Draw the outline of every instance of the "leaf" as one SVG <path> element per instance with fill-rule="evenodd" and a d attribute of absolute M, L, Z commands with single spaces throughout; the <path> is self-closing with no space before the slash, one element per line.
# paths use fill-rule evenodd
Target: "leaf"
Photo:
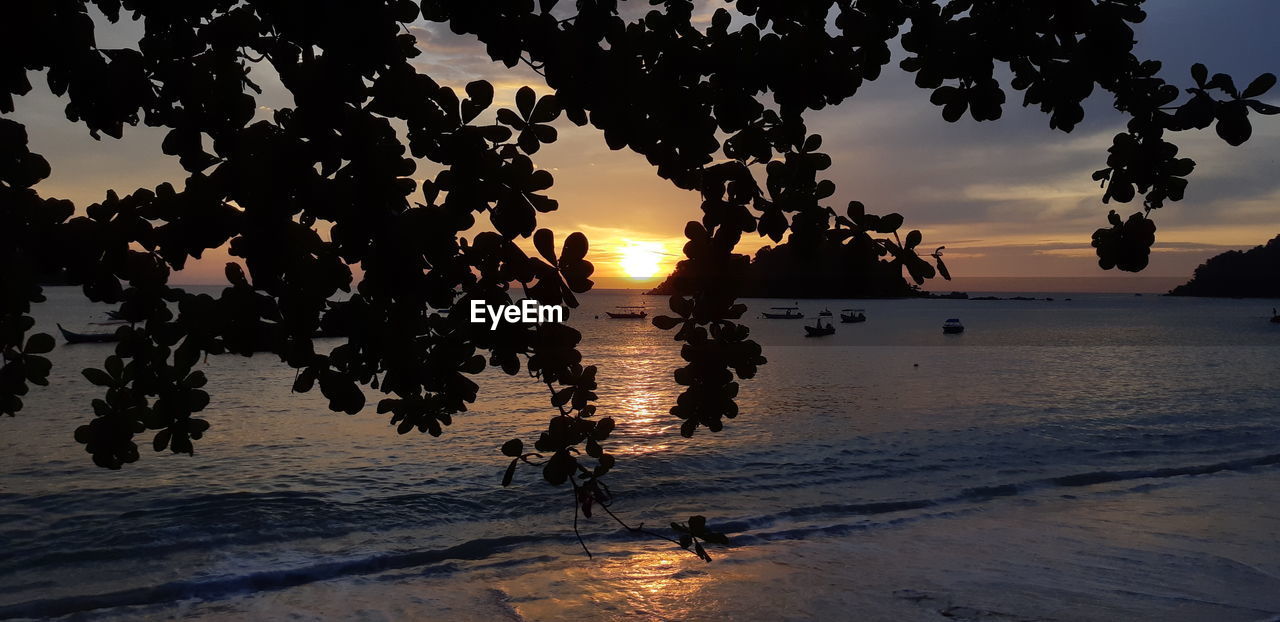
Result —
<path fill-rule="evenodd" d="M 523 443 L 521 439 L 517 438 L 513 438 L 502 445 L 501 452 L 505 455 L 511 457 L 519 457 L 523 452 Z"/>
<path fill-rule="evenodd" d="M 512 127 L 518 130 L 524 130 L 527 124 L 512 110 L 505 108 L 500 108 L 496 114 L 496 118 L 499 123 Z"/>
<path fill-rule="evenodd" d="M 548 461 L 544 467 L 543 471 L 544 479 L 553 485 L 560 485 L 564 483 L 577 465 L 577 461 L 567 451 L 562 449 L 554 454 Z"/>
<path fill-rule="evenodd" d="M 1245 88 L 1240 96 L 1245 98 L 1256 97 L 1264 94 L 1272 88 L 1276 84 L 1277 80 L 1276 76 L 1271 73 L 1264 73 L 1257 78 Z"/>
<path fill-rule="evenodd" d="M 153 440 L 153 448 L 155 452 L 160 452 L 168 447 L 172 434 L 172 429 L 166 428 L 157 432 Z"/>
<path fill-rule="evenodd" d="M 610 417 L 606 417 L 599 420 L 591 434 L 591 437 L 597 440 L 606 440 L 615 428 L 615 421 Z"/>
<path fill-rule="evenodd" d="M 1254 100 L 1250 100 L 1245 102 L 1247 106 L 1248 106 L 1260 114 L 1267 115 L 1274 115 L 1280 113 L 1280 107 L 1275 106 Z"/>
<path fill-rule="evenodd" d="M 886 234 L 893 233 L 901 227 L 904 221 L 903 215 L 896 213 L 892 213 L 882 217 L 874 229 L 876 232 Z"/>
<path fill-rule="evenodd" d="M 571 386 L 556 392 L 551 399 L 552 406 L 560 407 L 569 402 L 577 388 Z"/>
<path fill-rule="evenodd" d="M 536 102 L 536 95 L 533 89 L 527 86 L 523 86 L 517 92 L 515 100 L 520 113 L 523 118 L 527 120 L 530 118 Z"/>
<path fill-rule="evenodd" d="M 238 263 L 232 262 L 228 262 L 225 267 L 225 275 L 229 283 L 238 287 L 247 287 L 248 283 L 242 267 Z"/>
<path fill-rule="evenodd" d="M 935 261 L 937 268 L 938 272 L 944 279 L 949 281 L 951 280 L 951 276 L 945 264 L 940 256 L 935 255 Z"/>
<path fill-rule="evenodd" d="M 589 248 L 588 240 L 585 235 L 579 232 L 573 232 L 566 239 L 563 247 L 561 260 L 562 264 L 570 264 L 584 260 Z"/>
<path fill-rule="evenodd" d="M 1239 95 L 1232 79 L 1229 75 L 1221 73 L 1216 73 L 1206 84 L 1206 88 L 1216 88 L 1225 92 L 1233 96 Z"/>
<path fill-rule="evenodd" d="M 1247 116 L 1246 109 L 1242 106 L 1225 107 L 1219 112 L 1218 121 L 1215 127 L 1216 132 L 1224 141 L 1233 146 L 1239 146 L 1248 140 L 1252 133 L 1252 128 Z"/>
<path fill-rule="evenodd" d="M 95 368 L 85 368 L 82 372 L 85 378 L 89 380 L 93 384 L 99 386 L 112 386 L 115 382 L 106 372 Z"/>
<path fill-rule="evenodd" d="M 690 516 L 688 523 L 691 532 L 695 534 L 700 534 L 705 531 L 706 523 L 705 517 L 700 515 Z"/>
<path fill-rule="evenodd" d="M 194 371 L 183 380 L 183 385 L 189 388 L 201 388 L 207 384 L 207 378 L 203 371 Z"/>
<path fill-rule="evenodd" d="M 540 99 L 530 115 L 530 122 L 543 124 L 552 122 L 560 116 L 561 112 L 561 108 L 555 96 L 553 95 L 547 95 Z"/>
<path fill-rule="evenodd" d="M 105 363 L 105 370 L 112 378 L 117 379 L 123 378 L 123 361 L 119 356 L 111 355 L 106 358 Z"/>
<path fill-rule="evenodd" d="M 513 479 L 514 474 L 519 462 L 519 458 L 513 458 L 513 459 L 505 471 L 502 481 L 502 486 L 506 487 L 510 485 Z"/>
<path fill-rule="evenodd" d="M 482 109 L 492 103 L 494 95 L 494 88 L 490 83 L 484 80 L 477 80 L 467 84 L 465 88 L 468 98 L 476 102 Z"/>
<path fill-rule="evenodd" d="M 51 370 L 52 365 L 50 360 L 43 356 L 29 354 L 24 356 L 23 359 L 27 379 L 33 383 L 42 386 L 48 386 L 48 376 Z"/>
<path fill-rule="evenodd" d="M 682 424 L 680 430 L 681 435 L 686 438 L 691 438 L 694 434 L 698 425 L 696 419 L 688 418 Z"/>
<path fill-rule="evenodd" d="M 904 248 L 909 250 L 914 248 L 920 244 L 922 240 L 922 233 L 918 230 L 911 230 L 906 237 Z"/>
<path fill-rule="evenodd" d="M 1203 88 L 1208 77 L 1207 69 L 1206 66 L 1200 63 L 1195 63 L 1191 68 L 1191 74 L 1197 85 Z"/>
<path fill-rule="evenodd" d="M 682 323 L 682 319 L 674 317 L 660 315 L 653 318 L 652 323 L 654 326 L 662 330 L 669 330 Z"/>
<path fill-rule="evenodd" d="M 31 336 L 28 340 L 23 352 L 25 354 L 42 354 L 52 351 L 55 345 L 55 340 L 51 335 L 44 333 L 38 333 Z"/>
<path fill-rule="evenodd" d="M 968 108 L 968 99 L 958 98 L 952 100 L 943 107 L 942 115 L 945 120 L 953 123 L 959 120 Z"/>

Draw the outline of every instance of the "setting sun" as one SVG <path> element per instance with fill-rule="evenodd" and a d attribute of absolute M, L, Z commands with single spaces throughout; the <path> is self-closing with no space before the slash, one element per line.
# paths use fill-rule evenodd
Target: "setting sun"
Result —
<path fill-rule="evenodd" d="M 619 258 L 618 263 L 621 270 L 626 276 L 634 278 L 649 278 L 659 274 L 665 253 L 662 244 L 657 242 L 645 242 L 627 241 L 625 245 L 618 250 Z"/>

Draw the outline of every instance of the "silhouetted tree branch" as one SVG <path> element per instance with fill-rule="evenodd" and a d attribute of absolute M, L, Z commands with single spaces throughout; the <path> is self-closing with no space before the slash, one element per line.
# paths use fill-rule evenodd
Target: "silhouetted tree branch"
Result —
<path fill-rule="evenodd" d="M 161 148 L 189 173 L 185 183 L 116 194 L 83 209 L 33 190 L 51 171 L 45 158 L 29 151 L 26 129 L 11 118 L 0 121 L 0 412 L 15 414 L 30 386 L 48 384 L 52 338 L 32 330 L 31 304 L 44 301 L 38 275 L 61 273 L 94 301 L 119 304 L 128 321 L 115 353 L 84 375 L 105 392 L 75 436 L 101 467 L 116 469 L 140 459 L 135 437 L 150 432 L 153 450 L 189 453 L 210 425 L 198 416 L 211 400 L 196 362 L 209 355 L 270 353 L 297 370 L 294 391 L 320 389 L 335 412 L 358 413 L 372 390 L 398 430 L 440 434 L 478 395 L 471 377 L 489 364 L 514 376 L 522 367 L 550 388 L 555 414 L 536 443 L 544 479 L 555 486 L 580 476 L 591 500 L 615 459 L 602 449 L 614 420 L 596 417 L 595 368 L 582 363 L 579 331 L 559 324 L 474 326 L 464 320 L 470 300 L 510 304 L 513 281 L 540 303 L 573 305 L 592 285 L 587 239 L 575 232 L 558 245 L 536 219 L 555 208 L 552 175 L 530 159 L 556 137 L 555 120 L 596 127 L 609 147 L 641 153 L 671 184 L 701 193 L 702 218 L 685 226 L 686 274 L 658 326 L 675 330 L 686 364 L 673 377 L 686 388 L 671 410 L 686 437 L 737 415 L 738 380 L 750 379 L 767 360 L 739 320 L 746 307 L 736 302 L 747 261 L 733 250 L 745 233 L 814 249 L 825 239 L 892 259 L 918 283 L 946 269 L 917 255 L 918 231 L 900 239 L 901 215 L 871 215 L 855 200 L 841 217 L 824 204 L 837 188 L 820 174 L 833 164 L 804 123 L 805 113 L 844 102 L 891 63 L 890 41 L 898 40 L 908 56 L 899 62 L 949 121 L 998 119 L 1007 97 L 995 68 L 1007 68 L 1024 103 L 1048 114 L 1050 126 L 1068 133 L 1084 116 L 1081 100 L 1102 88 L 1129 119 L 1094 178 L 1104 186 L 1103 201 L 1131 202 L 1141 194 L 1145 210 L 1094 234 L 1101 265 L 1139 271 L 1155 236 L 1147 213 L 1181 197 L 1194 164 L 1165 139 L 1170 134 L 1211 126 L 1232 146 L 1250 138 L 1250 115 L 1280 112 L 1259 100 L 1276 82 L 1268 73 L 1239 90 L 1230 77 L 1194 65 L 1187 93 L 1155 76 L 1160 63 L 1134 57 L 1132 24 L 1144 19 L 1140 0 L 1025 2 L 1014 0 L 741 0 L 716 9 L 707 28 L 694 26 L 692 1 L 663 0 L 638 21 L 624 22 L 616 0 L 592 0 L 561 7 L 557 1 L 388 0 L 290 3 L 275 0 L 48 0 L 8 3 L 0 10 L 0 112 L 8 116 L 39 74 L 66 104 L 66 117 L 100 139 L 141 123 L 168 130 Z M 490 118 L 494 87 L 479 79 L 457 93 L 410 64 L 421 50 L 403 25 L 422 18 L 481 41 L 492 60 L 535 67 L 555 94 L 539 97 L 527 86 Z M 226 267 L 228 287 L 217 297 L 170 287 L 170 275 L 207 251 L 226 246 L 237 260 Z M 136 49 L 99 47 L 90 6 L 115 23 L 124 15 L 144 30 Z M 260 115 L 249 65 L 277 74 L 294 105 Z M 502 451 L 513 459 L 504 481 L 530 456 L 511 440 Z M 682 526 L 700 556 L 705 520 Z M 317 352 L 315 334 L 343 335 L 343 344 Z M 420 184 L 412 178 L 422 160 L 441 169 Z M 527 255 L 514 240 L 532 237 L 538 256 Z M 494 232 L 471 232 L 486 215 Z"/>

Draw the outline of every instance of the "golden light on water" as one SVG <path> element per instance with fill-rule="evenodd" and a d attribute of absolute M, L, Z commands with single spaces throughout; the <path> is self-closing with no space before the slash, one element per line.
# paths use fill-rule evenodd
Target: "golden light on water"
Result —
<path fill-rule="evenodd" d="M 618 266 L 622 273 L 631 278 L 650 278 L 659 274 L 666 254 L 663 244 L 659 242 L 626 240 L 618 250 Z"/>

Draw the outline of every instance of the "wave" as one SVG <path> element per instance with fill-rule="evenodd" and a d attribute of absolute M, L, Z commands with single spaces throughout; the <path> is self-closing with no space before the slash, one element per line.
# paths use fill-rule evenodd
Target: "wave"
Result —
<path fill-rule="evenodd" d="M 925 499 L 803 506 L 760 517 L 720 522 L 715 527 L 733 535 L 736 545 L 840 535 L 879 526 L 892 526 L 915 520 L 953 517 L 969 510 L 955 506 L 979 503 L 1045 489 L 1084 487 L 1123 481 L 1202 475 L 1280 465 L 1280 453 L 1209 464 L 1139 470 L 1095 471 L 1026 481 L 967 488 L 953 495 Z M 0 606 L 0 619 L 24 617 L 57 617 L 95 610 L 148 605 L 191 599 L 212 600 L 248 593 L 278 590 L 341 577 L 373 574 L 393 570 L 437 566 L 427 572 L 449 572 L 457 568 L 449 562 L 482 560 L 501 552 L 538 543 L 558 543 L 569 547 L 576 542 L 570 533 L 521 535 L 474 539 L 454 546 L 436 550 L 384 553 L 361 558 L 318 563 L 300 567 L 258 572 L 205 580 L 181 581 L 100 594 L 36 600 Z M 879 523 L 841 523 L 819 526 L 803 526 L 763 533 L 761 529 L 786 520 L 831 516 L 871 516 L 915 511 L 930 510 L 924 513 L 893 518 Z M 639 537 L 621 529 L 611 532 L 593 534 L 591 539 L 618 542 L 634 540 Z M 529 560 L 514 560 L 509 563 L 523 563 Z"/>
<path fill-rule="evenodd" d="M 1084 487 L 1107 483 L 1146 479 L 1161 479 L 1185 476 L 1207 475 L 1227 471 L 1246 471 L 1252 468 L 1280 465 L 1280 453 L 1208 464 L 1161 468 L 1112 471 L 1093 471 L 1062 476 L 968 488 L 956 494 L 932 498 L 880 502 L 829 504 L 796 507 L 775 514 L 721 524 L 720 528 L 731 533 L 740 533 L 769 526 L 786 519 L 796 519 L 823 516 L 870 516 L 936 508 L 961 504 L 980 503 L 1002 497 L 1015 496 L 1046 489 Z"/>
<path fill-rule="evenodd" d="M 362 558 L 321 563 L 297 568 L 257 572 L 236 576 L 197 581 L 179 581 L 100 594 L 38 600 L 0 607 L 0 619 L 57 617 L 95 610 L 147 605 L 191 599 L 211 600 L 247 593 L 278 590 L 345 576 L 364 575 L 393 570 L 424 567 L 447 562 L 483 559 L 508 548 L 544 541 L 564 540 L 567 544 L 571 537 L 522 535 L 472 540 L 455 546 L 439 550 L 389 553 Z M 453 567 L 446 565 L 440 570 L 448 572 Z"/>

